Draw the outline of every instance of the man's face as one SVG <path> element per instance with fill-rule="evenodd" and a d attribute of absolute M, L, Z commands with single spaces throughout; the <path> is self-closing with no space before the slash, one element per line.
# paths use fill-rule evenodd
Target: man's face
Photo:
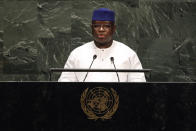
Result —
<path fill-rule="evenodd" d="M 115 25 L 110 21 L 93 21 L 92 24 L 92 32 L 94 39 L 94 41 L 100 44 L 104 44 L 103 45 L 108 43 L 112 41 L 112 36 L 115 31 Z"/>

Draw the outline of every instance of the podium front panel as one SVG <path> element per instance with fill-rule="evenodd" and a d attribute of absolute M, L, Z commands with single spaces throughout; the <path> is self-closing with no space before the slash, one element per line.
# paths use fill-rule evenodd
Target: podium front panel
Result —
<path fill-rule="evenodd" d="M 82 130 L 98 130 L 117 131 L 121 130 L 144 131 L 155 131 L 159 130 L 164 131 L 168 130 L 187 131 L 192 131 L 196 130 L 196 83 L 69 83 L 47 82 L 0 82 L 0 116 L 1 124 L 0 129 L 3 131 L 28 130 L 37 131 L 49 131 Z"/>

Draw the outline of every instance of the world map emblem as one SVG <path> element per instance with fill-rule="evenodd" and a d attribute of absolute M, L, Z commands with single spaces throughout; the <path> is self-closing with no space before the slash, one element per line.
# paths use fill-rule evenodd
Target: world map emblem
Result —
<path fill-rule="evenodd" d="M 98 120 L 99 119 L 105 120 L 107 119 L 111 119 L 115 112 L 117 111 L 119 103 L 119 96 L 118 96 L 116 91 L 112 88 L 108 89 L 103 87 L 94 87 L 96 88 L 88 89 L 90 88 L 85 89 L 81 95 L 81 100 L 80 98 L 81 106 L 81 107 L 84 112 L 88 117 L 88 119 Z"/>

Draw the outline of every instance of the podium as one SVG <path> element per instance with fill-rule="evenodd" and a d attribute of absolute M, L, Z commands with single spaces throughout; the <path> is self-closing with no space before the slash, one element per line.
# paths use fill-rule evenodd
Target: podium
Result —
<path fill-rule="evenodd" d="M 185 131 L 192 131 L 196 130 L 196 83 L 89 83 L 69 83 L 47 82 L 0 82 L 0 117 L 1 123 L 0 130 L 5 131 L 25 130 L 32 131 L 68 131 L 83 130 L 88 131 L 92 130 L 117 131 L 121 130 L 126 131 L 130 130 L 135 131 L 156 131 L 161 130 L 166 131 L 170 130 Z M 82 108 L 81 103 L 81 97 L 85 90 L 95 89 L 96 88 L 113 89 L 119 97 L 118 106 L 116 110 L 110 119 L 89 119 L 89 117 Z"/>

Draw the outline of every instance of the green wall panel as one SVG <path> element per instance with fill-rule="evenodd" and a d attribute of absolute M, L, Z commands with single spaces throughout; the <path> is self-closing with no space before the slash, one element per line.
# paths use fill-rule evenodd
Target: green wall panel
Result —
<path fill-rule="evenodd" d="M 176 1 L 158 0 L 160 1 L 146 0 L 139 1 L 135 0 L 93 0 L 95 1 L 85 0 L 81 1 L 77 0 L 70 1 L 66 0 L 57 1 L 43 0 L 32 1 L 22 0 L 0 0 L 0 7 L 0 81 L 47 81 L 49 76 L 49 68 L 62 68 L 71 50 L 83 44 L 92 40 L 91 29 L 90 27 L 92 11 L 97 8 L 104 7 L 110 8 L 116 12 L 116 18 L 117 30 L 114 37 L 116 41 L 120 41 L 127 45 L 136 51 L 142 63 L 144 68 L 149 68 L 153 70 L 151 73 L 151 77 L 147 76 L 148 81 L 162 81 L 171 82 L 175 81 L 179 82 L 186 81 L 196 81 L 196 29 L 196 5 L 194 1 L 191 2 L 187 0 Z M 59 73 L 55 73 L 52 80 L 57 80 L 60 74 Z"/>

